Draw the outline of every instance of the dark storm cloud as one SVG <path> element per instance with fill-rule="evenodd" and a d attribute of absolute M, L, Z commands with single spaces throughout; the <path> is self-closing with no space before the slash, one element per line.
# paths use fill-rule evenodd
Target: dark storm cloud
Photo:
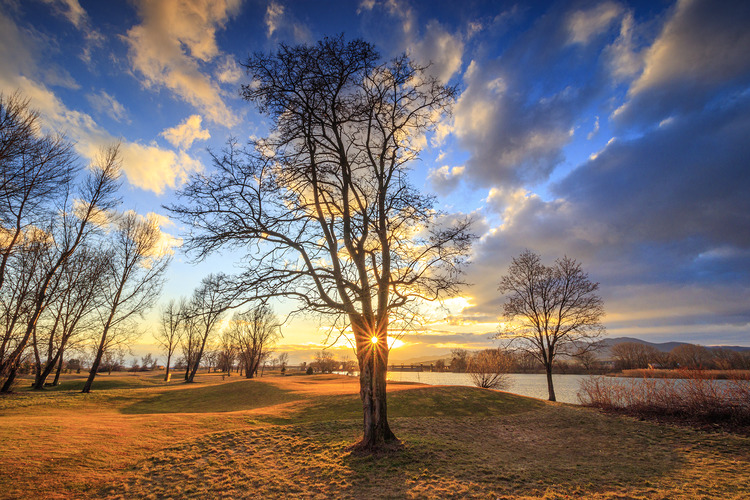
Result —
<path fill-rule="evenodd" d="M 747 167 L 750 150 L 750 94 L 726 101 L 719 109 L 711 109 L 679 118 L 635 140 L 612 143 L 593 160 L 579 167 L 554 190 L 559 196 L 575 203 L 580 216 L 606 220 L 617 239 L 624 242 L 645 241 L 662 242 L 696 237 L 713 246 L 729 245 L 750 249 L 750 174 Z"/>
<path fill-rule="evenodd" d="M 734 91 L 746 88 L 750 81 L 750 2 L 744 1 L 739 2 L 700 0 L 681 0 L 674 6 L 672 16 L 665 25 L 656 42 L 646 51 L 644 72 L 631 85 L 628 92 L 629 100 L 615 114 L 616 122 L 622 125 L 645 124 L 654 121 L 658 122 L 676 114 L 699 110 L 714 99 L 717 93 Z"/>

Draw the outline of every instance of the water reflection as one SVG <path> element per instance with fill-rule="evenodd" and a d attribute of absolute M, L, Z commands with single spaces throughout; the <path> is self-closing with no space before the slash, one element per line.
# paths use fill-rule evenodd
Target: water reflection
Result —
<path fill-rule="evenodd" d="M 451 385 L 470 386 L 474 385 L 469 375 L 464 373 L 414 372 L 388 372 L 387 381 L 417 382 L 432 385 Z M 505 390 L 515 394 L 542 399 L 548 399 L 546 374 L 509 374 L 511 385 Z M 580 381 L 588 377 L 587 375 L 553 375 L 553 380 L 557 401 L 567 403 L 580 404 L 577 396 L 580 386 Z"/>

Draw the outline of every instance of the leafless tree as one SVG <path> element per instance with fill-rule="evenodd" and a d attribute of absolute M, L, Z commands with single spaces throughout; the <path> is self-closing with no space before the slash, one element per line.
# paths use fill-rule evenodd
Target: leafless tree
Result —
<path fill-rule="evenodd" d="M 0 95 L 0 290 L 4 284 L 8 260 L 15 249 L 24 232 L 34 226 L 39 226 L 48 219 L 51 212 L 60 206 L 55 206 L 67 193 L 70 185 L 78 169 L 72 150 L 71 144 L 59 135 L 43 135 L 39 130 L 37 113 L 30 109 L 30 102 L 17 92 L 8 96 Z"/>
<path fill-rule="evenodd" d="M 235 363 L 237 356 L 237 346 L 234 341 L 232 333 L 230 329 L 225 329 L 220 336 L 216 350 L 217 356 L 217 368 L 221 371 L 226 373 L 226 376 L 231 376 L 231 371 Z"/>
<path fill-rule="evenodd" d="M 0 362 L 6 360 L 9 353 L 13 353 L 22 340 L 29 317 L 33 309 L 35 293 L 39 284 L 43 271 L 50 257 L 52 244 L 46 231 L 34 230 L 26 233 L 23 240 L 19 245 L 19 251 L 13 254 L 9 260 L 6 270 L 11 278 L 6 286 L 0 289 L 0 321 L 2 325 L 2 342 L 0 346 Z"/>
<path fill-rule="evenodd" d="M 601 365 L 599 361 L 595 352 L 589 349 L 584 348 L 578 350 L 573 354 L 574 358 L 578 361 L 587 373 L 591 373 Z"/>
<path fill-rule="evenodd" d="M 616 367 L 621 370 L 628 369 L 647 368 L 650 364 L 658 362 L 661 354 L 655 347 L 645 344 L 634 342 L 622 342 L 612 346 L 610 353 L 614 359 Z"/>
<path fill-rule="evenodd" d="M 185 363 L 180 367 L 185 369 L 184 380 L 187 382 L 193 367 L 196 363 L 198 351 L 202 341 L 202 332 L 199 326 L 197 315 L 192 313 L 192 307 L 191 303 L 187 303 L 185 308 L 181 309 L 181 315 L 180 326 L 182 332 L 180 336 L 180 345 L 182 353 L 182 358 L 180 361 Z"/>
<path fill-rule="evenodd" d="M 672 362 L 679 368 L 692 369 L 707 369 L 712 367 L 713 361 L 711 351 L 704 346 L 693 344 L 684 344 L 676 347 L 670 351 L 669 356 Z"/>
<path fill-rule="evenodd" d="M 319 370 L 322 373 L 331 373 L 336 367 L 337 363 L 335 359 L 333 354 L 329 351 L 318 351 L 315 355 L 315 361 L 312 363 L 315 369 Z"/>
<path fill-rule="evenodd" d="M 248 300 L 282 297 L 296 300 L 300 310 L 328 315 L 336 332 L 349 328 L 354 338 L 360 373 L 360 395 L 364 411 L 362 449 L 375 449 L 396 439 L 387 421 L 386 382 L 389 331 L 399 330 L 398 313 L 418 301 L 434 300 L 458 291 L 460 267 L 470 246 L 469 220 L 457 219 L 447 223 L 435 210 L 433 199 L 418 192 L 407 180 L 408 164 L 419 157 L 419 142 L 454 101 L 456 88 L 445 87 L 403 56 L 382 64 L 373 46 L 361 40 L 346 42 L 339 37 L 326 39 L 314 45 L 281 46 L 277 53 L 253 55 L 244 65 L 253 83 L 242 88 L 242 95 L 274 120 L 273 134 L 243 149 L 231 142 L 224 154 L 215 156 L 215 171 L 209 176 L 196 175 L 180 193 L 187 204 L 172 207 L 174 215 L 194 228 L 185 245 L 201 258 L 221 248 L 247 249 L 246 270 L 237 282 Z"/>
<path fill-rule="evenodd" d="M 183 328 L 182 322 L 185 316 L 185 310 L 187 306 L 184 300 L 178 301 L 172 298 L 161 310 L 161 322 L 155 336 L 157 343 L 166 354 L 166 368 L 164 380 L 169 382 L 170 378 L 170 370 L 172 357 L 177 348 L 180 344 Z"/>
<path fill-rule="evenodd" d="M 39 372 L 34 385 L 34 389 L 42 389 L 56 364 L 60 365 L 64 353 L 74 336 L 91 330 L 93 320 L 93 313 L 99 304 L 102 281 L 107 255 L 88 246 L 83 246 L 74 256 L 65 263 L 59 276 L 60 283 L 56 286 L 57 290 L 50 306 L 45 310 L 49 312 L 45 326 L 35 340 L 34 350 L 38 352 L 37 344 L 44 340 L 45 354 L 44 361 L 38 356 Z"/>
<path fill-rule="evenodd" d="M 450 366 L 452 371 L 456 373 L 465 373 L 468 367 L 468 362 L 469 354 L 467 349 L 456 348 L 452 349 L 451 356 L 452 356 Z"/>
<path fill-rule="evenodd" d="M 578 262 L 567 257 L 556 260 L 553 266 L 542 265 L 540 256 L 527 250 L 513 260 L 507 274 L 501 278 L 499 289 L 507 297 L 502 309 L 505 319 L 497 338 L 504 340 L 507 346 L 530 353 L 544 366 L 547 377 L 549 400 L 556 401 L 552 377 L 552 369 L 557 356 L 561 354 L 570 354 L 595 347 L 595 341 L 605 332 L 600 320 L 604 312 L 602 298 L 596 293 L 600 284 L 591 281 Z"/>
<path fill-rule="evenodd" d="M 739 369 L 743 369 L 744 365 L 742 356 L 739 352 L 724 348 L 719 348 L 717 349 L 712 349 L 711 353 L 713 358 L 713 362 L 717 368 L 722 370 Z"/>
<path fill-rule="evenodd" d="M 487 349 L 472 354 L 469 358 L 467 371 L 475 386 L 483 388 L 494 389 L 507 389 L 510 384 L 509 374 L 512 364 L 511 357 L 505 352 L 499 349 Z"/>
<path fill-rule="evenodd" d="M 270 354 L 270 350 L 281 336 L 280 327 L 278 320 L 269 306 L 265 305 L 258 305 L 252 309 L 234 314 L 228 328 L 230 334 L 236 347 L 239 360 L 243 366 L 246 378 L 253 378 L 261 365 Z"/>
<path fill-rule="evenodd" d="M 89 375 L 82 392 L 86 393 L 90 391 L 103 355 L 115 339 L 114 333 L 122 334 L 127 330 L 125 326 L 149 309 L 160 292 L 164 273 L 171 259 L 167 249 L 163 248 L 162 235 L 157 223 L 154 219 L 142 217 L 131 210 L 118 217 L 115 223 L 116 227 L 104 274 L 105 278 L 102 290 L 102 305 L 100 312 L 102 328 L 97 351 Z"/>
<path fill-rule="evenodd" d="M 204 278 L 194 293 L 191 302 L 190 313 L 194 318 L 199 338 L 194 353 L 194 360 L 187 374 L 186 382 L 192 383 L 197 372 L 209 337 L 215 332 L 225 312 L 232 305 L 232 300 L 224 293 L 227 277 L 223 274 L 211 274 Z"/>
<path fill-rule="evenodd" d="M 288 363 L 289 357 L 288 353 L 284 352 L 279 354 L 277 358 L 278 362 L 279 368 L 281 370 L 282 376 L 286 371 L 286 367 Z"/>
<path fill-rule="evenodd" d="M 0 363 L 0 380 L 5 379 L 0 392 L 9 392 L 15 378 L 20 361 L 40 317 L 50 302 L 50 289 L 62 267 L 92 232 L 96 231 L 108 213 L 121 202 L 116 196 L 119 185 L 120 172 L 119 147 L 115 146 L 103 150 L 93 163 L 86 178 L 80 187 L 76 197 L 67 197 L 59 212 L 59 219 L 47 236 L 53 241 L 53 255 L 41 274 L 29 312 L 23 334 L 15 347 Z"/>

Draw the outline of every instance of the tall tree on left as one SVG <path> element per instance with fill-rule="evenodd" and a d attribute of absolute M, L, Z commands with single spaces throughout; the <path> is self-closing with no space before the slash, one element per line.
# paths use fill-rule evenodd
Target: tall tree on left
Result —
<path fill-rule="evenodd" d="M 15 94 L 9 98 L 0 98 L 5 108 L 0 113 L 0 139 L 4 140 L 7 133 L 14 137 L 27 131 L 30 136 L 26 142 L 15 139 L 19 147 L 2 148 L 2 178 L 0 196 L 1 209 L 0 214 L 4 230 L 0 273 L 5 274 L 5 264 L 14 251 L 15 245 L 22 235 L 31 230 L 38 231 L 37 224 L 48 229 L 45 237 L 51 244 L 50 255 L 41 271 L 25 317 L 25 325 L 14 340 L 14 345 L 5 352 L 0 362 L 0 392 L 10 392 L 24 351 L 40 317 L 49 303 L 50 285 L 66 263 L 86 239 L 97 229 L 102 218 L 120 203 L 117 194 L 120 182 L 119 146 L 115 145 L 103 149 L 93 161 L 83 182 L 76 186 L 72 183 L 79 170 L 79 158 L 73 154 L 70 143 L 60 136 L 44 136 L 38 134 L 35 119 L 23 118 L 25 113 L 36 116 L 29 109 L 27 102 Z M 27 125 L 19 127 L 20 132 L 14 128 L 18 120 L 26 120 Z"/>

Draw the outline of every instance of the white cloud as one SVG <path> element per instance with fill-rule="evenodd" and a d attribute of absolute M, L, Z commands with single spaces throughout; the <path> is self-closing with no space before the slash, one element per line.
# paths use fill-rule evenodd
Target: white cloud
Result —
<path fill-rule="evenodd" d="M 87 14 L 78 1 L 79 0 L 42 0 L 47 4 L 52 5 L 61 12 L 64 17 L 73 24 L 76 28 L 80 29 L 84 28 L 87 22 Z"/>
<path fill-rule="evenodd" d="M 445 164 L 444 166 L 431 170 L 428 175 L 428 179 L 434 190 L 440 194 L 446 195 L 449 194 L 457 187 L 466 167 L 460 166 L 451 167 Z"/>
<path fill-rule="evenodd" d="M 43 126 L 49 130 L 62 131 L 74 142 L 76 151 L 90 161 L 97 156 L 101 147 L 121 142 L 124 172 L 131 185 L 160 194 L 168 187 L 176 187 L 189 173 L 203 168 L 200 162 L 183 152 L 177 153 L 152 145 L 123 141 L 112 135 L 96 123 L 90 115 L 67 107 L 41 80 L 35 53 L 36 43 L 26 32 L 21 32 L 11 20 L 0 14 L 0 89 L 21 89 L 24 95 L 31 100 L 31 106 L 40 112 Z"/>
<path fill-rule="evenodd" d="M 429 22 L 425 28 L 426 32 L 422 38 L 411 46 L 410 51 L 414 58 L 422 64 L 432 64 L 429 71 L 442 82 L 446 82 L 456 73 L 460 70 L 464 48 L 464 44 L 459 35 L 452 35 L 438 22 L 433 20 Z"/>
<path fill-rule="evenodd" d="M 164 137 L 174 146 L 181 149 L 189 149 L 195 140 L 207 140 L 211 137 L 209 131 L 201 128 L 201 124 L 202 118 L 198 115 L 192 115 L 180 124 L 174 127 L 167 129 L 160 134 Z"/>
<path fill-rule="evenodd" d="M 660 36 L 648 51 L 643 72 L 630 89 L 630 94 L 633 95 L 662 84 L 685 79 L 696 79 L 709 83 L 723 81 L 747 70 L 750 65 L 747 55 L 750 51 L 750 33 L 747 29 L 747 24 L 736 22 L 742 20 L 741 14 L 730 6 L 725 5 L 721 9 L 715 2 L 680 0 L 678 4 L 673 18 L 666 24 Z M 732 18 L 736 14 L 740 15 L 739 19 Z"/>
<path fill-rule="evenodd" d="M 292 38 L 296 43 L 305 42 L 310 42 L 312 39 L 312 34 L 309 28 L 304 24 L 295 19 L 292 13 L 287 11 L 284 5 L 274 0 L 271 0 L 267 6 L 264 21 L 266 25 L 266 33 L 268 38 L 274 37 L 279 38 Z"/>
<path fill-rule="evenodd" d="M 268 5 L 266 9 L 266 13 L 264 19 L 267 29 L 267 36 L 270 38 L 277 30 L 282 21 L 284 12 L 285 11 L 284 6 L 272 0 Z"/>
<path fill-rule="evenodd" d="M 114 120 L 120 122 L 129 122 L 127 118 L 128 114 L 124 106 L 112 96 L 103 90 L 95 94 L 89 94 L 85 97 L 91 105 L 98 113 L 108 115 Z"/>
<path fill-rule="evenodd" d="M 592 129 L 587 136 L 587 139 L 590 140 L 594 138 L 597 134 L 599 132 L 600 126 L 600 121 L 599 116 L 596 116 L 595 119 L 594 125 Z"/>
<path fill-rule="evenodd" d="M 643 64 L 643 58 L 636 48 L 634 40 L 634 19 L 632 13 L 627 13 L 622 19 L 620 31 L 618 38 L 610 45 L 605 48 L 604 53 L 608 61 L 609 70 L 614 79 L 618 81 L 634 77 L 642 70 Z"/>
<path fill-rule="evenodd" d="M 89 16 L 80 4 L 78 0 L 41 0 L 50 5 L 51 5 L 56 12 L 64 17 L 84 35 L 86 41 L 80 56 L 83 61 L 87 63 L 91 63 L 91 52 L 94 47 L 102 44 L 105 38 L 103 34 L 98 30 L 92 27 Z"/>
<path fill-rule="evenodd" d="M 233 57 L 227 56 L 222 64 L 220 64 L 217 69 L 216 76 L 217 80 L 222 83 L 226 83 L 235 84 L 241 79 L 243 72 Z"/>
<path fill-rule="evenodd" d="M 372 11 L 376 3 L 376 0 L 362 0 L 359 5 L 357 9 L 357 14 L 360 14 L 365 11 Z"/>
<path fill-rule="evenodd" d="M 571 139 L 571 110 L 576 96 L 566 89 L 552 96 L 541 99 L 535 103 L 528 103 L 511 75 L 496 65 L 481 66 L 473 60 L 464 75 L 466 89 L 459 99 L 455 108 L 454 121 L 455 134 L 472 154 L 467 166 L 467 173 L 475 180 L 490 184 L 534 182 L 545 179 L 560 160 L 561 150 Z"/>
<path fill-rule="evenodd" d="M 606 31 L 614 21 L 617 18 L 621 15 L 623 9 L 619 4 L 612 2 L 604 2 L 588 10 L 577 10 L 569 15 L 567 21 L 567 26 L 569 34 L 569 43 L 587 44 L 596 36 Z"/>
<path fill-rule="evenodd" d="M 241 0 L 140 0 L 139 13 L 143 22 L 128 31 L 126 40 L 130 47 L 129 56 L 132 67 L 144 77 L 146 86 L 164 86 L 201 111 L 203 115 L 213 122 L 227 126 L 237 124 L 237 118 L 223 101 L 219 87 L 201 68 L 200 63 L 210 62 L 220 55 L 215 36 L 217 29 L 222 28 L 229 18 L 237 12 Z"/>

